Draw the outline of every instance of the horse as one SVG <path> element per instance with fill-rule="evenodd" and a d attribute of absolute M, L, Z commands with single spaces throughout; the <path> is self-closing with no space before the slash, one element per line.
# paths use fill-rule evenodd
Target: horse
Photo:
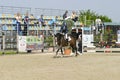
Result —
<path fill-rule="evenodd" d="M 73 52 L 77 53 L 75 55 L 76 57 L 78 55 L 77 51 L 76 40 L 78 39 L 78 35 L 74 34 L 70 34 L 69 36 L 71 39 L 72 40 L 68 41 L 64 38 L 65 36 L 63 34 L 59 33 L 58 32 L 55 36 L 58 47 L 58 50 L 56 52 L 56 57 L 58 55 L 58 51 L 61 50 L 61 54 L 64 55 L 63 53 L 63 49 L 62 51 L 63 47 L 70 46 L 72 48 L 72 52 Z"/>

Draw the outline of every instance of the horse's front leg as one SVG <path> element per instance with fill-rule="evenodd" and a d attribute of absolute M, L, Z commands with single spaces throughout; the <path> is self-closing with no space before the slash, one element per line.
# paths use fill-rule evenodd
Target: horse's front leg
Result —
<path fill-rule="evenodd" d="M 59 47 L 57 51 L 56 52 L 56 57 L 58 54 L 59 50 L 61 50 L 61 54 L 64 55 L 63 52 L 62 47 Z"/>
<path fill-rule="evenodd" d="M 62 46 L 61 49 L 61 54 L 64 55 L 63 53 Z"/>
<path fill-rule="evenodd" d="M 60 48 L 58 48 L 56 52 L 56 57 L 58 54 L 58 52 Z"/>

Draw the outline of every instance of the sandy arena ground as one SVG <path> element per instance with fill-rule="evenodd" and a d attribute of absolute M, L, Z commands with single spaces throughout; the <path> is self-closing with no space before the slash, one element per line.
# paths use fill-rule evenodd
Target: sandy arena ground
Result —
<path fill-rule="evenodd" d="M 54 54 L 46 54 L 41 53 L 43 54 L 24 54 L 10 55 L 6 55 L 0 56 L 0 80 L 120 80 L 120 53 L 117 54 L 113 53 L 93 53 L 92 55 L 92 53 L 81 55 L 80 55 L 77 57 L 69 57 L 57 58 L 53 58 Z"/>

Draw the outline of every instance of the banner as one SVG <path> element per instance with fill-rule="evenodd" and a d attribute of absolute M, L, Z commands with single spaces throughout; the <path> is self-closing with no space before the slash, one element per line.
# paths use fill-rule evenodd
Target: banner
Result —
<path fill-rule="evenodd" d="M 26 36 L 18 36 L 18 51 L 21 52 L 26 52 Z"/>
<path fill-rule="evenodd" d="M 120 34 L 117 34 L 117 42 L 120 42 Z"/>
<path fill-rule="evenodd" d="M 120 30 L 117 30 L 117 42 L 120 42 Z"/>
<path fill-rule="evenodd" d="M 40 36 L 26 36 L 26 45 L 27 43 L 26 49 L 29 50 L 37 50 L 45 48 L 44 47 L 44 38 L 41 34 Z"/>
<path fill-rule="evenodd" d="M 45 48 L 44 47 L 44 38 L 41 34 L 41 36 L 18 36 L 18 51 L 21 52 L 26 52 L 28 50 L 37 50 Z"/>
<path fill-rule="evenodd" d="M 93 43 L 90 43 L 94 41 L 93 34 L 87 35 L 88 34 L 82 36 L 84 37 L 82 38 L 83 42 L 83 46 L 93 46 Z"/>

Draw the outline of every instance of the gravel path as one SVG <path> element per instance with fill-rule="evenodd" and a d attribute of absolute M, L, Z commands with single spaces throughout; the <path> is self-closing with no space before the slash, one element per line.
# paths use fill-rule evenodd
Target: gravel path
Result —
<path fill-rule="evenodd" d="M 109 53 L 103 54 L 104 53 L 92 54 L 87 54 L 81 55 L 77 57 L 67 57 L 57 58 L 53 58 L 53 56 L 55 55 L 47 53 L 49 54 L 30 54 L 6 55 L 0 56 L 0 80 L 120 80 L 120 54 Z"/>

